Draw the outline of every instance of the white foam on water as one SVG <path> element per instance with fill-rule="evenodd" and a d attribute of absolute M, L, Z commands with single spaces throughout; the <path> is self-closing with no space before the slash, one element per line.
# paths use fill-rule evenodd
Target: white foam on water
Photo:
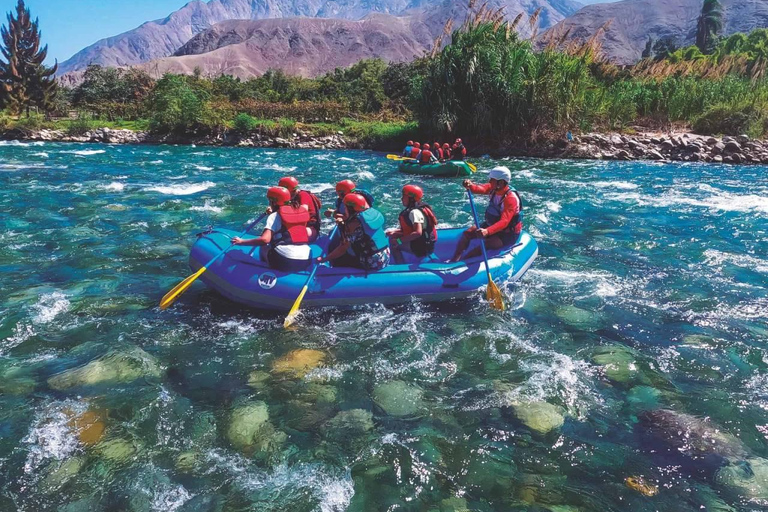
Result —
<path fill-rule="evenodd" d="M 543 223 L 545 223 L 545 224 L 549 222 L 549 218 L 544 214 L 540 213 L 535 215 L 536 219 L 537 219 Z"/>
<path fill-rule="evenodd" d="M 72 154 L 79 156 L 90 156 L 95 155 L 102 154 L 106 153 L 106 150 L 98 149 L 100 150 L 69 150 L 61 151 L 61 153 Z"/>
<path fill-rule="evenodd" d="M 335 190 L 335 185 L 330 183 L 310 183 L 301 185 L 302 188 L 316 194 L 321 193 L 327 190 Z"/>
<path fill-rule="evenodd" d="M 29 145 L 28 143 L 24 143 L 17 140 L 11 140 L 7 141 L 0 141 L 0 146 L 13 146 L 24 147 L 28 147 Z"/>
<path fill-rule="evenodd" d="M 705 264 L 715 267 L 721 267 L 727 263 L 756 271 L 762 273 L 768 273 L 768 260 L 764 260 L 756 257 L 745 254 L 735 254 L 723 252 L 712 249 L 709 249 L 704 252 Z"/>
<path fill-rule="evenodd" d="M 100 186 L 105 190 L 119 192 L 123 191 L 125 187 L 124 183 L 117 182 L 113 182 L 109 184 Z"/>
<path fill-rule="evenodd" d="M 151 506 L 153 511 L 162 512 L 172 512 L 178 509 L 193 497 L 185 487 L 180 485 L 167 485 L 156 490 L 153 496 Z"/>
<path fill-rule="evenodd" d="M 45 152 L 35 152 L 37 153 L 32 153 L 32 156 L 35 156 L 43 158 L 49 158 L 49 154 Z"/>
<path fill-rule="evenodd" d="M 152 191 L 167 195 L 183 196 L 195 194 L 216 186 L 216 184 L 212 182 L 204 182 L 199 184 L 178 184 L 163 186 L 150 187 L 145 189 L 147 191 Z"/>
<path fill-rule="evenodd" d="M 713 210 L 749 213 L 763 213 L 768 214 L 768 196 L 764 196 L 752 194 L 737 194 L 723 191 L 710 186 L 706 196 L 698 197 L 687 195 L 678 189 L 667 191 L 659 195 L 648 195 L 635 192 L 611 193 L 605 195 L 605 199 L 664 208 L 680 206 L 690 206 Z"/>
<path fill-rule="evenodd" d="M 546 202 L 545 205 L 549 210 L 553 212 L 557 212 L 561 211 L 562 207 L 560 203 L 556 202 L 553 202 L 549 201 L 551 202 Z"/>
<path fill-rule="evenodd" d="M 347 157 L 341 157 L 336 160 L 340 161 L 353 162 L 358 162 L 359 160 Z"/>
<path fill-rule="evenodd" d="M 311 157 L 311 159 L 323 161 L 328 161 L 332 159 L 332 155 L 330 154 L 322 154 L 320 155 L 315 155 Z"/>
<path fill-rule="evenodd" d="M 149 162 L 148 163 L 152 165 L 160 165 L 164 163 L 163 160 L 159 159 L 158 160 L 154 160 Z"/>
<path fill-rule="evenodd" d="M 290 167 L 286 166 L 282 166 L 276 163 L 274 164 L 265 165 L 263 168 L 282 172 L 289 173 L 293 172 L 298 168 L 295 166 Z"/>
<path fill-rule="evenodd" d="M 210 200 L 205 200 L 204 205 L 202 206 L 194 206 L 190 207 L 190 210 L 195 211 L 207 212 L 216 213 L 223 213 L 223 208 L 212 205 Z"/>
<path fill-rule="evenodd" d="M 50 460 L 63 460 L 76 452 L 80 445 L 78 439 L 68 424 L 75 415 L 83 413 L 87 408 L 85 404 L 71 400 L 59 402 L 53 402 L 38 410 L 27 435 L 22 439 L 22 443 L 27 446 L 28 452 L 23 471 L 27 474 L 35 473 L 41 465 Z"/>
<path fill-rule="evenodd" d="M 531 170 L 527 169 L 522 169 L 524 170 L 516 171 L 515 174 L 517 176 L 527 178 L 531 178 L 535 177 L 535 173 Z"/>
<path fill-rule="evenodd" d="M 370 171 L 365 170 L 361 170 L 356 173 L 357 178 L 363 180 L 375 180 L 375 175 Z"/>
<path fill-rule="evenodd" d="M 7 352 L 20 345 L 36 334 L 32 326 L 32 325 L 20 323 L 15 325 L 12 335 L 4 339 L 0 345 L 0 356 L 4 356 Z"/>
<path fill-rule="evenodd" d="M 271 151 L 267 151 L 263 153 L 266 155 L 276 155 L 277 153 L 278 152 Z"/>
<path fill-rule="evenodd" d="M 32 308 L 35 313 L 32 320 L 36 324 L 45 324 L 50 322 L 60 314 L 69 310 L 71 305 L 65 294 L 59 291 L 56 291 L 42 296 Z"/>
<path fill-rule="evenodd" d="M 598 181 L 591 184 L 598 188 L 614 188 L 622 190 L 634 190 L 639 188 L 639 185 L 630 182 L 624 181 Z"/>
<path fill-rule="evenodd" d="M 211 171 L 215 168 L 212 167 L 195 164 L 192 164 L 195 169 L 202 171 Z"/>

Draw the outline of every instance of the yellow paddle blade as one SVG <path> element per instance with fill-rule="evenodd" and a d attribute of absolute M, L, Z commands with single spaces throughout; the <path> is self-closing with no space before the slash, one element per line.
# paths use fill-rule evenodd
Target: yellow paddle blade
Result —
<path fill-rule="evenodd" d="M 489 276 L 489 280 L 487 288 L 486 295 L 487 299 L 492 307 L 500 311 L 505 311 L 505 306 L 502 293 L 495 283 L 494 283 Z"/>
<path fill-rule="evenodd" d="M 201 267 L 196 273 L 186 278 L 163 297 L 160 303 L 161 310 L 165 310 L 167 308 L 183 293 L 188 289 L 195 280 L 207 270 L 207 267 Z"/>
<path fill-rule="evenodd" d="M 473 173 L 477 171 L 477 167 L 474 164 L 467 162 L 467 164 L 470 169 Z"/>
<path fill-rule="evenodd" d="M 293 305 L 291 309 L 286 317 L 284 321 L 284 328 L 288 328 L 294 323 L 296 318 L 298 315 L 300 306 L 304 296 L 308 289 L 308 285 L 305 285 Z"/>
<path fill-rule="evenodd" d="M 392 160 L 397 160 L 403 157 L 393 154 L 388 154 L 387 153 L 386 158 Z"/>

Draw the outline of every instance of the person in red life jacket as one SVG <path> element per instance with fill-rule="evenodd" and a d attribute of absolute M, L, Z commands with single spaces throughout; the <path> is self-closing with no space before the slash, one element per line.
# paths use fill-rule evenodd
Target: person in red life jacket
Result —
<path fill-rule="evenodd" d="M 343 200 L 346 210 L 342 220 L 337 221 L 340 227 L 341 235 L 341 243 L 326 256 L 317 258 L 318 264 L 329 260 L 334 267 L 353 267 L 368 270 L 379 270 L 387 266 L 390 260 L 390 253 L 389 242 L 384 229 L 385 220 L 381 212 L 369 206 L 364 196 L 356 193 L 350 193 L 345 196 Z"/>
<path fill-rule="evenodd" d="M 442 148 L 443 152 L 444 160 L 449 161 L 447 160 L 452 160 L 452 154 L 450 145 L 448 143 L 444 143 Z"/>
<path fill-rule="evenodd" d="M 254 246 L 265 246 L 261 251 L 262 259 L 268 262 L 272 268 L 287 272 L 297 272 L 305 269 L 311 264 L 311 252 L 309 244 L 311 230 L 308 226 L 310 219 L 309 211 L 305 205 L 297 205 L 291 199 L 291 193 L 285 187 L 270 187 L 267 192 L 267 197 L 273 212 L 268 216 L 265 227 L 260 237 L 249 239 L 235 237 L 230 240 L 233 245 Z"/>
<path fill-rule="evenodd" d="M 411 152 L 410 157 L 416 159 L 418 158 L 421 151 L 421 146 L 419 142 L 414 142 Z"/>
<path fill-rule="evenodd" d="M 465 160 L 467 152 L 466 148 L 463 144 L 461 139 L 457 138 L 453 147 L 452 154 L 452 159 L 454 160 L 461 161 Z"/>
<path fill-rule="evenodd" d="M 438 142 L 436 142 L 431 146 L 433 155 L 435 156 L 438 161 L 443 161 L 444 159 L 442 148 L 441 144 Z"/>
<path fill-rule="evenodd" d="M 310 238 L 310 242 L 316 241 L 318 235 L 321 227 L 321 222 L 319 214 L 322 206 L 320 199 L 313 193 L 300 189 L 298 180 L 294 177 L 284 177 L 279 180 L 278 186 L 288 189 L 291 194 L 291 199 L 294 205 L 305 205 L 309 211 L 310 219 L 308 226 L 313 230 Z"/>
<path fill-rule="evenodd" d="M 428 164 L 437 163 L 437 159 L 431 151 L 429 144 L 424 144 L 421 152 L 418 158 L 418 163 L 422 165 Z"/>
<path fill-rule="evenodd" d="M 432 254 L 437 240 L 437 219 L 430 205 L 422 202 L 424 193 L 420 186 L 408 184 L 402 188 L 402 203 L 405 208 L 399 215 L 399 229 L 388 229 L 386 233 L 390 240 L 392 256 L 396 261 L 402 261 L 402 251 L 411 253 L 420 258 L 424 258 Z"/>
<path fill-rule="evenodd" d="M 409 140 L 402 154 L 403 157 L 410 157 L 413 147 L 413 141 Z"/>
<path fill-rule="evenodd" d="M 512 245 L 518 240 L 522 227 L 522 201 L 517 191 L 508 186 L 511 179 L 511 172 L 507 167 L 499 166 L 490 171 L 488 183 L 480 185 L 467 180 L 463 181 L 463 186 L 475 194 L 484 194 L 490 196 L 490 203 L 486 211 L 484 221 L 478 230 L 474 225 L 465 231 L 457 246 L 455 253 L 449 262 L 456 262 L 462 259 L 462 255 L 474 238 L 485 238 L 486 249 L 498 249 Z M 464 260 L 481 255 L 481 248 L 477 247 L 464 256 Z"/>

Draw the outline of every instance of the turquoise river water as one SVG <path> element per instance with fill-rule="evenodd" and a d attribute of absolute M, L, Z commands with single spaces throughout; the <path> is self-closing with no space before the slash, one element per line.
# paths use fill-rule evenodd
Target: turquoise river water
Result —
<path fill-rule="evenodd" d="M 295 330 L 284 331 L 281 315 L 249 310 L 227 302 L 197 283 L 169 311 L 159 311 L 158 299 L 188 274 L 187 255 L 196 234 L 211 225 L 238 229 L 263 210 L 265 189 L 289 172 L 330 203 L 335 181 L 350 177 L 379 197 L 384 212 L 394 226 L 401 187 L 407 180 L 383 154 L 361 151 L 307 151 L 218 148 L 1 143 L 0 156 L 0 511 L 121 511 L 637 511 L 761 510 L 768 507 L 768 183 L 765 167 L 578 161 L 507 160 L 526 205 L 525 225 L 540 243 L 540 257 L 520 283 L 505 286 L 513 306 L 503 314 L 489 309 L 481 297 L 450 304 L 307 311 Z M 444 225 L 470 225 L 470 211 L 458 180 L 426 178 L 419 180 Z M 496 162 L 480 159 L 478 177 Z"/>

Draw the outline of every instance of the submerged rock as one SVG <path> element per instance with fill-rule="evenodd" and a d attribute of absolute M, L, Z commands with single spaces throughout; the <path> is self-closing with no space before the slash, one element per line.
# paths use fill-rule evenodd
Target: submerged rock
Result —
<path fill-rule="evenodd" d="M 761 505 L 768 505 L 768 460 L 760 458 L 754 458 L 742 461 L 721 468 L 716 475 L 715 479 L 718 484 L 726 487 L 748 501 Z"/>
<path fill-rule="evenodd" d="M 327 437 L 342 440 L 365 434 L 374 428 L 372 412 L 361 409 L 353 409 L 351 410 L 341 411 L 324 425 L 323 429 Z"/>
<path fill-rule="evenodd" d="M 51 388 L 58 390 L 63 390 L 78 387 L 110 383 L 126 383 L 145 377 L 158 378 L 161 374 L 159 365 L 154 358 L 139 348 L 135 347 L 129 350 L 118 352 L 111 352 L 100 358 L 92 361 L 83 366 L 63 372 L 48 379 L 48 383 Z"/>
<path fill-rule="evenodd" d="M 179 472 L 187 474 L 194 473 L 201 464 L 202 458 L 198 452 L 190 451 L 188 452 L 184 452 L 178 455 L 175 462 L 175 467 Z"/>
<path fill-rule="evenodd" d="M 100 442 L 95 448 L 96 452 L 103 458 L 111 462 L 118 463 L 123 463 L 133 459 L 138 452 L 138 446 L 132 441 L 120 438 L 116 438 Z"/>
<path fill-rule="evenodd" d="M 647 385 L 651 383 L 649 379 L 642 370 L 638 356 L 628 348 L 621 345 L 611 345 L 597 348 L 592 357 L 592 362 L 601 367 L 606 377 L 615 383 L 622 384 L 640 384 Z"/>
<path fill-rule="evenodd" d="M 258 389 L 262 388 L 265 384 L 271 377 L 268 372 L 256 370 L 250 373 L 248 377 L 247 385 L 252 388 Z"/>
<path fill-rule="evenodd" d="M 649 497 L 655 496 L 659 492 L 658 486 L 652 484 L 647 481 L 642 477 L 638 476 L 630 476 L 625 479 L 625 483 L 627 487 Z"/>
<path fill-rule="evenodd" d="M 554 313 L 563 321 L 567 324 L 578 329 L 588 331 L 594 331 L 601 328 L 604 318 L 601 313 L 587 310 L 571 305 L 558 307 Z"/>
<path fill-rule="evenodd" d="M 67 424 L 69 428 L 75 431 L 80 442 L 87 446 L 94 446 L 100 442 L 104 434 L 106 426 L 103 420 L 101 413 L 91 410 L 87 410 L 81 414 L 72 417 Z"/>
<path fill-rule="evenodd" d="M 36 385 L 36 381 L 29 373 L 28 369 L 17 367 L 12 367 L 0 372 L 0 394 L 13 395 L 26 395 L 32 393 L 35 389 Z"/>
<path fill-rule="evenodd" d="M 228 440 L 234 448 L 249 456 L 258 453 L 267 456 L 285 441 L 286 437 L 284 433 L 275 430 L 269 419 L 268 408 L 265 402 L 258 401 L 245 404 L 233 410 L 230 416 L 229 424 L 226 435 Z"/>
<path fill-rule="evenodd" d="M 415 384 L 411 384 L 403 381 L 393 380 L 376 385 L 373 391 L 373 400 L 385 413 L 391 416 L 404 417 L 415 416 L 424 411 L 423 390 Z"/>
<path fill-rule="evenodd" d="M 627 396 L 627 400 L 632 407 L 636 410 L 656 409 L 659 405 L 659 398 L 661 397 L 661 393 L 659 390 L 649 386 L 641 386 L 634 386 L 629 392 Z"/>
<path fill-rule="evenodd" d="M 534 432 L 540 435 L 544 435 L 563 426 L 564 422 L 564 416 L 561 408 L 543 401 L 530 401 L 510 404 L 514 415 L 520 422 Z"/>
<path fill-rule="evenodd" d="M 40 484 L 40 490 L 47 494 L 53 493 L 57 491 L 79 473 L 85 463 L 84 457 L 73 457 L 63 461 L 46 475 Z"/>
<path fill-rule="evenodd" d="M 302 378 L 312 370 L 323 365 L 327 355 L 326 353 L 318 350 L 308 349 L 297 349 L 283 356 L 274 362 L 272 366 L 272 371 L 277 374 L 298 379 Z"/>

